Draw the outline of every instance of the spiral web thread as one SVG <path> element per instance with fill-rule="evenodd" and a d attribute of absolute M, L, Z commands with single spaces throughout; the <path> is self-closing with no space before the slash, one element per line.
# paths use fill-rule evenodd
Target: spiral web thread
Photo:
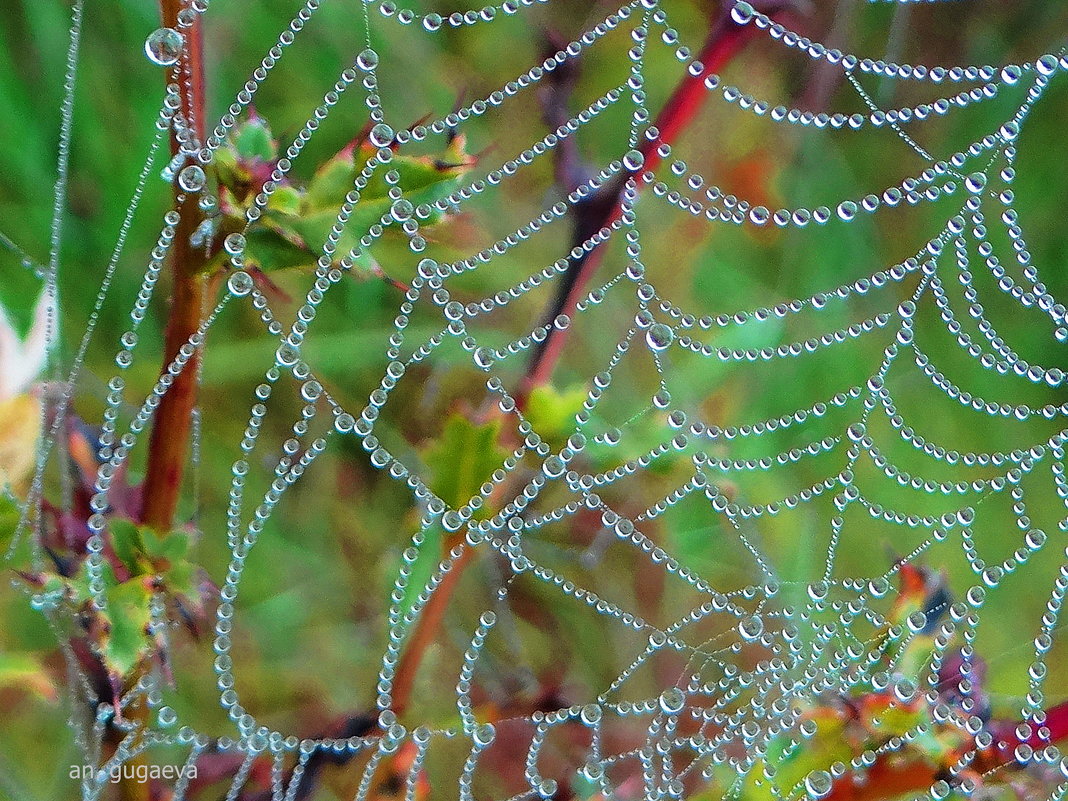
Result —
<path fill-rule="evenodd" d="M 533 734 L 523 760 L 527 797 L 551 798 L 562 789 L 539 766 L 543 747 L 563 725 L 589 729 L 586 760 L 573 768 L 606 797 L 679 798 L 715 775 L 725 798 L 737 793 L 751 771 L 761 770 L 774 798 L 821 798 L 841 774 L 861 775 L 877 759 L 925 735 L 923 727 L 788 785 L 777 785 L 773 762 L 760 759 L 772 739 L 790 739 L 796 751 L 812 733 L 802 707 L 870 682 L 906 699 L 932 693 L 951 641 L 971 643 L 989 596 L 1048 543 L 1040 522 L 1051 510 L 1028 507 L 1030 481 L 1042 473 L 1068 508 L 1063 462 L 1068 404 L 1003 403 L 953 384 L 924 349 L 915 321 L 929 311 L 963 353 L 1004 384 L 1063 387 L 1064 371 L 1025 362 L 986 317 L 988 308 L 1040 310 L 1057 340 L 1068 338 L 1065 310 L 1041 281 L 1013 203 L 1017 136 L 1068 63 L 1063 49 L 1022 64 L 941 68 L 862 59 L 801 37 L 740 1 L 733 5 L 733 23 L 842 71 L 869 111 L 863 114 L 815 113 L 773 105 L 711 75 L 704 84 L 710 99 L 778 123 L 843 133 L 875 127 L 905 142 L 930 166 L 894 186 L 820 206 L 772 211 L 723 191 L 661 146 L 664 168 L 646 175 L 639 145 L 656 138 L 641 90 L 648 61 L 677 59 L 680 70 L 703 71 L 672 26 L 670 3 L 628 2 L 553 56 L 488 96 L 411 131 L 393 130 L 377 97 L 379 57 L 370 45 L 375 26 L 398 26 L 415 39 L 467 26 L 491 36 L 495 19 L 531 12 L 528 0 L 447 16 L 413 13 L 390 1 L 363 4 L 369 43 L 294 139 L 271 179 L 279 184 L 343 92 L 365 93 L 377 155 L 371 158 L 336 217 L 343 226 L 370 179 L 380 172 L 396 191 L 392 210 L 360 243 L 370 250 L 388 226 L 403 229 L 418 264 L 388 344 L 386 370 L 364 409 L 346 409 L 326 391 L 302 352 L 320 306 L 356 259 L 329 240 L 302 310 L 287 328 L 243 269 L 241 237 L 227 241 L 233 271 L 221 299 L 130 421 L 121 427 L 119 408 L 128 401 L 123 373 L 135 359 L 138 327 L 151 301 L 179 220 L 176 210 L 167 213 L 110 380 L 89 561 L 95 601 L 106 608 L 101 572 L 109 486 L 148 428 L 160 399 L 228 306 L 251 303 L 278 348 L 251 405 L 225 524 L 232 555 L 216 620 L 216 680 L 236 733 L 213 747 L 244 755 L 227 797 L 236 799 L 258 756 L 274 759 L 273 799 L 296 799 L 307 763 L 316 751 L 368 755 L 356 799 L 368 798 L 377 766 L 407 742 L 416 752 L 405 793 L 414 798 L 418 773 L 440 740 L 470 742 L 455 788 L 433 788 L 431 797 L 479 798 L 480 756 L 493 747 L 498 729 L 475 718 L 470 689 L 516 577 L 530 578 L 633 635 L 634 652 L 621 656 L 616 680 L 583 703 L 523 717 Z M 372 464 L 408 488 L 423 514 L 397 577 L 377 695 L 379 730 L 366 737 L 317 741 L 265 728 L 240 704 L 230 641 L 244 563 L 278 504 L 331 441 L 345 437 L 356 438 Z M 431 209 L 406 207 L 390 148 L 440 136 L 493 108 L 519 104 L 547 75 L 618 29 L 636 31 L 628 78 L 560 128 L 515 157 L 483 164 L 439 209 L 451 212 L 505 184 L 609 107 L 630 105 L 629 147 L 588 182 L 491 247 L 449 264 L 423 258 L 420 222 Z M 838 227 L 898 205 L 921 206 L 943 201 L 955 206 L 936 235 L 901 262 L 802 297 L 752 310 L 724 309 L 699 317 L 661 297 L 656 287 L 657 265 L 643 263 L 642 206 L 668 205 L 708 226 Z M 433 359 L 453 342 L 486 374 L 485 388 L 522 442 L 471 501 L 453 509 L 431 491 L 418 469 L 382 445 L 375 425 L 408 371 Z M 516 285 L 463 304 L 449 287 L 459 275 L 492 269 L 495 261 L 565 217 L 573 205 L 622 174 L 627 176 L 619 219 L 582 245 L 624 238 L 627 252 L 619 274 L 589 292 L 573 312 L 498 346 L 478 326 L 534 289 L 563 279 L 569 254 Z M 474 623 L 455 693 L 460 725 L 452 729 L 405 729 L 390 710 L 396 666 L 414 622 L 465 548 L 498 555 L 509 569 L 494 605 Z M 887 344 L 864 382 L 788 407 L 777 417 L 722 426 L 672 402 L 673 389 L 686 380 L 672 358 L 745 366 L 794 361 L 874 337 Z M 637 302 L 633 320 L 604 323 L 620 337 L 609 362 L 598 365 L 566 446 L 554 450 L 523 417 L 510 376 L 551 329 L 573 327 L 611 298 L 628 292 Z M 673 620 L 657 624 L 536 558 L 541 532 L 590 512 L 600 515 L 607 538 L 649 560 L 698 600 Z M 887 625 L 884 603 L 899 567 L 947 544 L 964 552 L 975 578 L 937 631 L 925 685 L 912 686 L 879 665 L 878 632 Z M 184 149 L 166 171 L 195 187 L 197 163 L 207 163 L 320 3 L 307 0 L 204 144 L 178 109 L 189 78 L 176 72 L 160 110 L 155 138 L 95 305 L 99 311 L 165 132 L 175 130 Z M 749 554 L 757 581 L 746 587 L 720 588 L 642 532 L 688 498 L 697 498 Z M 934 391 L 959 402 L 967 413 L 1027 433 L 1048 422 L 1049 438 L 1004 451 L 960 452 L 927 440 L 896 408 L 903 394 Z M 183 744 L 191 765 L 210 742 L 163 704 L 162 679 L 153 672 L 122 703 L 145 695 L 155 710 L 152 727 L 129 735 L 109 763 L 101 763 L 101 737 L 114 708 L 103 704 L 78 744 L 102 772 L 82 784 L 84 798 L 100 797 L 110 768 L 160 744 Z M 825 567 L 796 603 L 786 603 L 775 557 L 760 546 L 764 522 L 822 502 L 827 507 Z M 946 158 L 929 153 L 904 129 L 994 99 L 1009 90 L 1024 98 L 998 128 Z M 895 567 L 849 578 L 836 574 L 836 558 L 848 530 L 847 514 L 899 528 L 908 551 Z M 306 404 L 262 499 L 244 491 L 272 394 L 298 390 Z M 849 325 L 784 344 L 754 348 L 724 346 L 738 330 L 789 321 L 862 300 L 885 309 Z M 629 518 L 606 499 L 668 453 L 692 462 L 692 477 Z M 649 356 L 659 380 L 648 406 L 606 428 L 597 413 L 622 363 Z M 792 496 L 760 503 L 747 498 L 746 477 L 827 455 L 839 458 L 838 469 Z M 1045 656 L 1051 647 L 1066 581 L 1061 571 L 1039 626 L 1022 719 L 1037 732 L 1043 724 Z M 972 536 L 979 502 L 1007 494 L 1020 530 L 1004 534 L 1016 549 L 1002 562 L 986 562 Z M 415 564 L 433 527 L 466 532 L 466 542 L 441 560 L 410 610 L 401 605 Z M 629 428 L 650 413 L 664 418 L 662 442 L 604 472 L 589 471 L 585 450 L 623 451 Z M 882 110 L 865 86 L 871 78 L 927 84 L 945 95 L 912 107 Z M 657 695 L 628 698 L 626 688 L 661 652 L 684 656 L 686 671 Z M 939 481 L 903 470 L 887 454 L 902 443 L 917 454 L 977 476 L 967 481 Z M 923 513 L 888 507 L 867 497 L 861 474 L 922 493 Z M 758 451 L 771 434 L 833 419 L 836 432 L 782 452 Z M 985 748 L 992 738 L 967 698 L 944 713 Z M 66 109 L 49 284 L 54 290 L 70 125 Z M 619 724 L 646 730 L 643 744 L 619 754 L 606 748 L 606 733 Z M 1057 749 L 1019 747 L 1016 760 L 1063 769 Z M 43 444 L 30 503 L 38 503 L 58 421 Z M 416 314 L 436 318 L 440 333 L 417 342 L 408 328 Z M 981 299 L 972 272 L 990 273 L 1000 293 Z M 69 652 L 75 697 L 95 697 Z M 182 15 L 183 29 L 208 10 L 208 0 L 196 0 Z M 75 6 L 69 95 L 82 14 Z M 247 218 L 252 224 L 274 190 L 269 182 Z M 967 751 L 947 774 L 959 781 L 975 751 Z M 922 613 L 908 618 L 909 637 L 922 633 L 928 623 Z M 91 324 L 70 375 L 72 387 L 93 331 Z M 157 631 L 166 631 L 162 598 L 153 607 Z M 907 285 L 912 297 L 897 304 L 885 296 Z M 59 632 L 49 598 L 34 598 Z M 939 779 L 930 796 L 947 797 L 951 784 Z M 721 489 L 725 475 L 740 484 L 734 495 Z M 477 514 L 492 495 L 500 512 Z M 222 522 L 201 521 L 208 537 Z M 1051 525 L 1066 529 L 1063 509 Z M 723 784 L 724 766 L 737 780 Z"/>

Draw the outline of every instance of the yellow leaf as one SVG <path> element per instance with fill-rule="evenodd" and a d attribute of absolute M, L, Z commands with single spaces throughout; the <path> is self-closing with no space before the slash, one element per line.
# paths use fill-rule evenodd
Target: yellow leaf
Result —
<path fill-rule="evenodd" d="M 0 486 L 10 484 L 17 493 L 33 472 L 36 458 L 36 444 L 40 434 L 41 413 L 38 399 L 31 394 L 25 393 L 0 402 Z"/>

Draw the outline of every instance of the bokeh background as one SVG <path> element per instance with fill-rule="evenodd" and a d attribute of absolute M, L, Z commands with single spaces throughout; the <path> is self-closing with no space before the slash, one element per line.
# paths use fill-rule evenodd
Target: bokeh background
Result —
<path fill-rule="evenodd" d="M 371 704 L 385 636 L 389 593 L 419 514 L 404 487 L 371 467 L 358 443 L 339 438 L 272 516 L 242 582 L 234 657 L 244 704 L 267 724 L 305 736 Z M 649 196 L 638 207 L 646 265 L 661 295 L 701 315 L 767 306 L 855 280 L 913 255 L 953 215 L 957 198 L 803 230 L 737 228 L 694 219 Z M 60 264 L 61 354 L 67 365 L 80 339 L 151 139 L 162 93 L 162 73 L 144 57 L 143 40 L 159 24 L 153 2 L 125 0 L 87 6 L 75 103 L 69 199 Z M 674 153 L 725 190 L 774 208 L 835 203 L 883 189 L 927 165 L 886 128 L 834 133 L 774 124 L 712 97 Z M 547 35 L 573 39 L 613 10 L 608 4 L 576 1 L 546 3 L 483 26 L 431 35 L 370 13 L 386 117 L 399 128 L 500 88 L 541 58 Z M 2 0 L 0 56 L 0 230 L 40 263 L 46 264 L 70 6 L 56 0 Z M 865 3 L 846 0 L 799 5 L 790 27 L 860 55 L 934 65 L 1025 61 L 1064 45 L 1068 12 L 1059 2 Z M 22 593 L 0 581 L 0 799 L 73 798 L 67 767 L 77 761 L 61 689 L 65 680 L 52 633 Z M 516 589 L 509 642 L 490 649 L 480 680 L 482 702 L 501 706 L 554 693 L 572 704 L 612 680 L 633 635 L 533 584 Z M 248 305 L 233 305 L 211 333 L 202 378 L 203 433 L 181 515 L 199 528 L 197 559 L 219 583 L 228 564 L 223 512 L 251 397 L 276 349 Z M 868 378 L 891 334 L 885 332 L 800 360 L 725 368 L 667 355 L 677 404 L 720 426 L 753 422 L 811 405 Z M 976 646 L 989 664 L 988 688 L 996 708 L 1011 716 L 1025 694 L 1033 639 L 1063 555 L 1062 506 L 1046 466 L 1025 481 L 1033 525 L 1047 530 L 1050 542 L 988 599 Z M 1053 295 L 1068 297 L 1066 137 L 1068 84 L 1059 73 L 1019 139 L 1015 201 L 1034 261 Z M 381 376 L 400 292 L 384 282 L 350 277 L 330 293 L 304 352 L 327 388 L 346 407 L 360 410 Z M 669 620 L 694 597 L 646 559 L 606 541 L 596 520 L 577 517 L 543 531 L 530 546 L 534 557 L 654 620 Z M 327 0 L 262 87 L 254 105 L 286 143 L 365 44 L 359 3 Z M 485 404 L 484 377 L 455 344 L 409 375 L 383 415 L 378 433 L 394 453 L 418 466 L 451 412 Z M 74 411 L 90 424 L 99 423 L 116 350 L 170 196 L 160 160 L 153 169 L 75 393 Z M 962 409 L 902 358 L 891 374 L 902 413 L 932 440 L 961 451 L 1027 448 L 1056 432 L 1058 421 L 1000 422 Z M 289 0 L 213 0 L 205 22 L 210 107 L 221 114 L 298 6 Z M 466 257 L 530 220 L 559 199 L 550 158 L 541 158 L 431 231 L 428 254 L 444 261 Z M 797 52 L 761 38 L 725 70 L 724 79 L 768 100 L 849 114 L 864 107 L 851 86 Z M 703 499 L 681 504 L 650 527 L 652 537 L 716 586 L 733 589 L 764 580 L 736 538 Z M 501 581 L 500 566 L 487 559 L 470 570 L 420 680 L 418 718 L 447 726 L 456 715 L 452 685 L 473 622 Z M 746 528 L 791 593 L 820 577 L 827 549 L 831 503 L 821 500 Z M 576 324 L 552 384 L 563 399 L 587 388 L 636 310 L 632 292 L 618 292 Z M 620 450 L 588 457 L 604 466 L 641 452 L 665 431 L 664 415 L 649 403 L 656 386 L 652 362 L 635 357 L 622 367 L 602 415 L 625 429 Z M 1066 393 L 982 371 L 960 351 L 928 307 L 918 322 L 918 339 L 947 375 L 976 394 L 1007 402 L 1062 403 Z M 177 690 L 167 701 L 196 729 L 222 735 L 229 725 L 218 705 L 209 642 L 178 638 L 173 653 Z M 533 94 L 463 125 L 469 152 L 481 154 L 480 175 L 547 133 Z M 734 347 L 760 347 L 800 339 L 893 309 L 916 285 L 906 281 L 781 325 L 751 326 Z M 475 301 L 546 267 L 571 248 L 568 225 L 559 223 L 457 282 L 454 294 Z M 923 537 L 850 512 L 835 566 L 835 576 L 878 576 Z M 1047 316 L 1014 306 L 977 267 L 976 283 L 1003 338 L 1033 364 L 1066 365 L 1068 346 L 1056 342 Z M 942 158 L 998 127 L 1023 98 L 1024 84 L 994 99 L 908 128 L 925 148 Z M 587 51 L 571 103 L 575 111 L 627 79 L 627 25 Z M 751 476 L 729 490 L 757 504 L 784 497 L 840 469 L 841 452 Z M 367 120 L 355 88 L 331 114 L 294 168 L 299 183 L 355 136 Z M 996 563 L 1019 547 L 1023 533 L 1006 494 L 983 496 L 974 532 L 980 554 Z M 685 480 L 688 458 L 666 459 L 604 496 L 635 514 Z M 580 156 L 598 169 L 625 151 L 630 112 L 625 100 L 576 134 Z M 721 453 L 738 459 L 776 453 L 843 429 L 857 411 L 855 404 L 810 425 L 735 444 Z M 0 247 L 0 300 L 24 331 L 42 283 L 16 253 Z M 159 295 L 143 325 L 136 363 L 126 372 L 130 399 L 144 396 L 157 376 L 166 305 Z M 538 324 L 552 292 L 543 286 L 480 325 L 479 335 L 500 345 Z M 867 465 L 857 479 L 875 501 L 921 513 L 941 513 L 957 502 L 890 486 Z M 263 467 L 273 463 L 301 404 L 295 384 L 276 394 L 265 426 Z M 883 107 L 931 101 L 951 86 L 864 78 L 865 87 Z M 955 534 L 917 560 L 945 572 L 958 595 L 976 581 Z M 673 0 L 664 4 L 682 41 L 697 50 L 714 9 L 710 3 Z M 683 69 L 664 46 L 648 65 L 649 107 L 658 109 Z M 908 469 L 954 482 L 981 476 L 896 446 L 894 456 Z M 408 281 L 417 261 L 399 237 L 386 236 L 375 254 L 389 276 Z M 1068 693 L 1063 643 L 1048 658 L 1047 696 L 1052 703 Z M 298 300 L 312 283 L 308 274 L 275 274 L 280 290 Z M 677 676 L 680 665 L 662 664 L 638 684 L 650 693 Z M 615 240 L 598 275 L 604 282 L 627 264 Z M 522 374 L 523 359 L 510 359 L 500 374 L 514 386 Z M 300 304 L 278 296 L 276 311 L 288 323 Z M 429 317 L 413 322 L 413 339 L 438 331 Z M 321 798 L 343 797 L 342 781 L 324 786 Z M 453 12 L 445 3 L 423 0 L 421 11 Z M 893 442 L 884 418 L 873 435 Z"/>

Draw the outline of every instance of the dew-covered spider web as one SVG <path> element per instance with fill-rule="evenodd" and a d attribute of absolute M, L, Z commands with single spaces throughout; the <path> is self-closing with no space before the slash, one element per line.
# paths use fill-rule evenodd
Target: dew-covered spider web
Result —
<path fill-rule="evenodd" d="M 1045 711 L 1061 700 L 1054 640 L 1068 577 L 1062 542 L 1068 523 L 1063 342 L 1068 339 L 1066 307 L 1053 296 L 1064 264 L 1042 263 L 1029 251 L 1028 226 L 1062 227 L 1062 219 L 1029 220 L 1015 202 L 1031 120 L 1065 114 L 1063 31 L 1046 31 L 1020 63 L 937 66 L 869 58 L 793 31 L 804 12 L 738 1 L 707 15 L 740 41 L 733 63 L 705 64 L 692 8 L 666 0 L 583 7 L 575 28 L 521 73 L 492 74 L 489 94 L 464 93 L 451 110 L 412 104 L 394 88 L 421 71 L 419 53 L 446 36 L 457 55 L 491 48 L 498 28 L 527 25 L 532 41 L 541 35 L 533 0 L 437 14 L 411 0 L 350 2 L 350 24 L 364 39 L 288 131 L 245 213 L 245 229 L 213 241 L 217 159 L 327 5 L 319 0 L 301 4 L 201 141 L 181 99 L 192 87 L 182 47 L 200 17 L 210 29 L 217 4 L 192 0 L 176 28 L 150 34 L 146 54 L 169 76 L 150 146 L 80 349 L 55 371 L 34 480 L 15 545 L 40 538 L 48 480 L 89 348 L 114 345 L 94 336 L 98 312 L 114 301 L 113 279 L 131 226 L 156 224 L 138 214 L 144 193 L 195 195 L 208 222 L 194 236 L 225 254 L 199 329 L 146 393 L 132 377 L 159 364 L 159 342 L 140 331 L 165 303 L 166 267 L 182 222 L 178 201 L 165 213 L 115 358 L 98 424 L 99 459 L 86 544 L 90 602 L 106 612 L 105 570 L 114 481 L 141 466 L 159 402 L 202 346 L 210 370 L 214 331 L 229 319 L 244 319 L 258 378 L 225 403 L 196 409 L 189 494 L 206 474 L 195 467 L 209 450 L 226 452 L 233 464 L 226 508 L 195 516 L 199 539 L 227 545 L 229 564 L 208 565 L 219 596 L 202 648 L 213 653 L 175 684 L 157 663 L 111 704 L 67 645 L 72 727 L 82 760 L 99 771 L 80 780 L 82 798 L 106 798 L 115 766 L 177 752 L 185 765 L 226 764 L 213 798 L 315 798 L 326 763 L 350 774 L 346 798 L 856 799 L 897 764 L 933 766 L 911 797 L 972 796 L 997 772 L 1039 775 L 1042 797 L 1064 798 L 1068 775 Z M 351 689 L 370 721 L 359 732 L 277 726 L 234 649 L 263 542 L 316 509 L 314 496 L 287 503 L 337 451 L 384 477 L 362 500 L 397 556 L 382 627 L 359 645 L 376 653 L 377 674 Z M 689 81 L 695 102 L 742 133 L 790 142 L 863 139 L 883 178 L 842 192 L 818 166 L 783 206 L 719 183 L 713 164 L 730 128 L 696 128 L 685 138 L 656 125 L 670 88 Z M 313 266 L 276 294 L 246 262 L 250 239 L 293 176 L 315 171 L 304 150 L 340 115 L 370 146 Z M 83 3 L 74 2 L 50 258 L 40 268 L 55 309 L 77 301 L 57 294 Z M 443 152 L 469 129 L 479 159 L 444 197 L 413 203 L 403 156 Z M 318 322 L 328 312 L 375 341 L 375 358 L 346 370 L 322 366 Z M 345 292 L 371 262 L 395 278 L 388 325 L 373 330 Z M 397 687 L 405 652 L 441 592 L 451 593 L 445 630 L 413 686 Z M 840 83 L 819 108 L 789 104 L 766 75 L 776 60 Z M 420 441 L 434 441 L 465 471 L 469 460 L 492 463 L 460 500 Z M 547 180 L 588 138 L 616 149 L 611 159 Z M 539 115 L 539 104 L 566 110 L 538 140 L 515 141 L 513 120 Z M 184 681 L 209 687 L 221 709 L 201 721 L 179 701 Z M 560 88 L 564 76 L 592 59 L 609 81 L 571 97 Z M 778 238 L 789 243 L 780 265 L 732 260 L 736 251 Z M 459 234 L 443 248 L 433 222 L 484 216 L 484 236 Z M 374 185 L 388 200 L 356 241 L 345 235 Z M 148 628 L 161 644 L 180 634 L 160 592 Z M 370 565 L 334 603 L 348 609 L 377 588 Z M 64 643 L 61 592 L 31 597 Z M 1003 656 L 1015 672 L 991 698 L 979 674 Z M 926 148 L 929 129 L 979 132 L 944 152 Z M 556 689 L 519 704 L 535 674 L 557 676 Z M 397 520 L 372 514 L 399 494 L 411 512 Z M 726 263 L 775 278 L 738 286 Z M 921 603 L 906 609 L 902 583 L 919 578 Z M 878 5 L 843 0 L 838 13 L 879 14 Z M 942 3 L 940 20 L 966 19 L 970 5 Z M 192 793 L 188 773 L 166 785 L 174 801 Z M 144 726 L 121 712 L 145 701 L 152 710 Z M 883 239 L 835 257 L 834 242 Z M 557 368 L 540 387 L 531 383 L 532 364 Z M 695 273 L 702 292 L 680 290 L 682 271 Z M 398 780 L 388 796 L 380 784 L 387 768 Z M 32 249 L 6 230 L 4 247 Z"/>

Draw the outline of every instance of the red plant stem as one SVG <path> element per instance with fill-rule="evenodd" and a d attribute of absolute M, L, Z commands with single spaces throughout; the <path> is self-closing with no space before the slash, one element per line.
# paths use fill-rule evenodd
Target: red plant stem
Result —
<path fill-rule="evenodd" d="M 656 138 L 643 140 L 639 147 L 645 161 L 639 172 L 627 173 L 624 178 L 637 177 L 639 188 L 649 183 L 663 158 L 658 151 L 661 145 L 672 144 L 696 117 L 710 91 L 703 85 L 707 77 L 718 72 L 733 58 L 752 35 L 752 26 L 738 26 L 725 10 L 711 27 L 698 57 L 703 67 L 699 74 L 685 76 L 657 115 L 654 125 L 657 130 Z M 568 328 L 558 329 L 550 326 L 546 339 L 535 353 L 520 390 L 521 399 L 525 399 L 531 390 L 548 382 L 563 350 Z M 548 322 L 560 314 L 570 314 L 580 299 L 603 258 L 604 245 L 595 248 L 572 263 L 566 293 L 556 304 Z M 603 187 L 601 191 L 611 193 L 610 202 L 598 204 L 595 213 L 600 212 L 600 219 L 582 226 L 583 231 L 593 233 L 610 228 L 621 216 L 621 196 L 626 183 L 624 179 Z"/>
<path fill-rule="evenodd" d="M 150 440 L 140 520 L 163 535 L 173 527 L 189 445 L 193 409 L 196 402 L 199 353 L 194 353 L 161 400 L 156 412 Z M 176 188 L 180 219 L 175 232 L 171 268 L 172 275 L 171 304 L 165 335 L 163 366 L 165 371 L 199 328 L 206 283 L 201 275 L 205 255 L 191 245 L 190 239 L 201 219 L 196 195 L 182 196 Z M 181 86 L 181 113 L 201 142 L 204 138 L 205 106 L 202 29 L 199 15 L 195 15 L 193 25 L 179 29 L 178 14 L 187 5 L 181 0 L 159 0 L 162 26 L 183 30 L 184 45 L 181 61 L 169 72 L 168 80 L 177 80 Z M 124 776 L 118 786 L 119 801 L 151 801 L 151 784 Z M 126 709 L 127 721 L 145 727 L 149 710 L 143 700 Z M 146 761 L 144 752 L 129 760 L 132 775 Z M 145 669 L 143 664 L 124 677 L 127 686 L 132 685 Z M 178 137 L 171 133 L 171 155 L 179 153 Z"/>
<path fill-rule="evenodd" d="M 464 570 L 474 553 L 471 548 L 466 547 L 428 601 L 414 625 L 414 630 L 399 660 L 392 687 L 392 710 L 400 716 L 409 706 L 414 689 L 416 676 L 426 651 L 433 643 L 441 627 L 452 596 Z M 463 541 L 463 537 L 453 535 L 444 542 L 444 552 L 447 553 Z"/>
<path fill-rule="evenodd" d="M 173 527 L 189 448 L 193 410 L 197 396 L 197 377 L 200 354 L 195 352 L 160 401 L 150 437 L 146 474 L 143 487 L 141 522 L 164 534 Z M 178 204 L 180 219 L 173 244 L 171 268 L 173 280 L 170 311 L 165 334 L 163 369 L 167 369 L 200 325 L 205 292 L 203 251 L 192 246 L 190 239 L 201 219 L 196 195 L 186 195 Z M 202 30 L 199 13 L 190 27 L 182 29 L 185 41 L 183 56 L 173 73 L 182 86 L 182 114 L 202 142 L 204 137 L 205 103 Z M 186 5 L 180 0 L 160 0 L 161 21 L 164 26 L 178 29 L 178 13 Z M 176 136 L 171 134 L 171 154 L 180 152 Z"/>

